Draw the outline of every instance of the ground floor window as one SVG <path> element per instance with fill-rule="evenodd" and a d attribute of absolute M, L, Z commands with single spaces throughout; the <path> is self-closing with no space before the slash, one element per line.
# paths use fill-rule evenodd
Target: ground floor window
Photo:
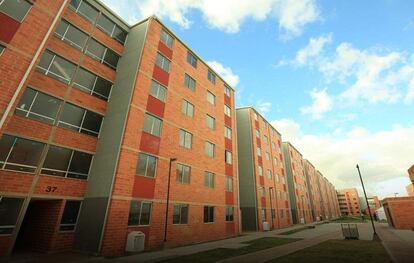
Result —
<path fill-rule="evenodd" d="M 187 224 L 188 222 L 188 213 L 189 205 L 187 204 L 175 204 L 174 207 L 173 220 L 173 224 Z"/>
<path fill-rule="evenodd" d="M 13 198 L 0 196 L 0 235 L 5 234 L 10 234 L 12 233 L 17 221 L 24 199 L 22 198 Z"/>
<path fill-rule="evenodd" d="M 212 206 L 204 206 L 204 223 L 213 223 L 214 221 L 214 207 Z"/>
<path fill-rule="evenodd" d="M 60 224 L 60 231 L 73 231 L 75 228 L 77 221 L 81 205 L 81 201 L 77 201 L 67 200 L 65 204 L 64 212 L 63 213 Z"/>
<path fill-rule="evenodd" d="M 147 201 L 143 201 L 133 200 L 131 203 L 129 215 L 128 224 L 129 226 L 140 225 L 148 225 L 150 224 L 151 212 L 152 203 Z"/>
<path fill-rule="evenodd" d="M 226 206 L 226 215 L 225 220 L 228 222 L 232 222 L 234 219 L 234 208 L 231 206 Z"/>

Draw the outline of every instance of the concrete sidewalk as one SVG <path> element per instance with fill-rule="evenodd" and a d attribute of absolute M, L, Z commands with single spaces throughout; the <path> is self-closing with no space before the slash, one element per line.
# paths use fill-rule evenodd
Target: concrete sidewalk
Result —
<path fill-rule="evenodd" d="M 284 245 L 271 248 L 235 257 L 234 257 L 217 262 L 220 263 L 262 263 L 267 262 L 273 259 L 287 255 L 292 253 L 318 244 L 331 239 L 337 239 L 342 237 L 340 231 L 336 231 L 331 233 L 309 239 L 306 239 Z"/>
<path fill-rule="evenodd" d="M 242 242 L 246 242 L 260 238 L 267 237 L 272 237 L 295 238 L 294 236 L 290 235 L 279 236 L 279 234 L 287 231 L 296 229 L 301 228 L 306 225 L 296 225 L 291 227 L 265 232 L 245 232 L 242 236 L 215 241 L 168 249 L 157 251 L 141 253 L 139 254 L 112 259 L 104 259 L 95 262 L 105 262 L 112 261 L 121 262 L 128 263 L 126 262 L 137 263 L 149 263 L 156 262 L 177 257 L 189 255 L 201 252 L 215 249 L 220 248 L 228 248 L 235 249 L 249 245 Z M 317 228 L 321 226 L 320 224 Z M 312 225 L 314 224 L 307 224 Z"/>
<path fill-rule="evenodd" d="M 409 263 L 413 262 L 414 258 L 414 231 L 408 230 L 402 230 L 394 229 L 388 226 L 388 224 L 376 224 L 376 229 L 378 234 L 381 239 L 383 244 L 389 255 L 390 255 L 394 262 L 399 263 Z"/>

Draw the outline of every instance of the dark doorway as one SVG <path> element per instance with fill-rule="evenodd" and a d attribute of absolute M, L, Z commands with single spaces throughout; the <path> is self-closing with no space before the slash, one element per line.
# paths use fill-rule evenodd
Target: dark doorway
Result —
<path fill-rule="evenodd" d="M 62 200 L 32 200 L 29 205 L 24 217 L 20 230 L 18 234 L 14 248 L 14 252 L 30 251 L 45 252 L 49 251 L 53 249 L 53 240 L 56 234 L 60 212 L 62 205 Z"/>

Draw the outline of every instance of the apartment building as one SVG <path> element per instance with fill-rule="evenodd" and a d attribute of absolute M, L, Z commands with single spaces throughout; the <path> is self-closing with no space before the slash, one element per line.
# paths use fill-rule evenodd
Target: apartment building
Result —
<path fill-rule="evenodd" d="M 323 217 L 323 204 L 322 193 L 319 184 L 318 179 L 318 175 L 317 171 L 313 165 L 309 160 L 305 160 L 304 163 L 305 172 L 306 176 L 306 181 L 308 188 L 308 192 L 310 196 L 311 204 L 312 221 L 320 221 Z"/>
<path fill-rule="evenodd" d="M 406 186 L 407 195 L 410 196 L 414 196 L 414 184 L 410 184 Z"/>
<path fill-rule="evenodd" d="M 253 107 L 245 107 L 236 109 L 237 115 L 238 156 L 239 174 L 240 204 L 242 220 L 242 229 L 249 231 L 265 230 L 264 225 L 269 225 L 269 229 L 278 228 L 282 228 L 292 224 L 290 211 L 289 196 L 284 168 L 283 157 L 281 147 L 281 134 L 261 115 Z"/>
<path fill-rule="evenodd" d="M 0 2 L 0 155 L 0 255 L 7 255 L 18 249 L 50 252 L 71 249 L 107 256 L 124 255 L 127 236 L 131 231 L 140 231 L 145 234 L 145 249 L 159 248 L 163 245 L 175 246 L 233 236 L 239 233 L 237 157 L 234 90 L 192 50 L 154 16 L 130 26 L 97 0 L 23 1 L 6 0 Z"/>
<path fill-rule="evenodd" d="M 313 221 L 310 195 L 308 189 L 306 176 L 305 171 L 304 160 L 301 153 L 289 142 L 283 142 L 282 145 L 283 153 L 285 164 L 286 174 L 291 208 L 292 217 L 292 221 L 294 224 L 301 223 L 309 223 Z"/>
<path fill-rule="evenodd" d="M 359 201 L 359 196 L 357 190 L 354 188 L 350 188 L 348 189 L 344 189 L 337 191 L 337 196 L 340 209 L 341 215 L 348 215 L 357 216 L 361 215 L 361 211 Z"/>

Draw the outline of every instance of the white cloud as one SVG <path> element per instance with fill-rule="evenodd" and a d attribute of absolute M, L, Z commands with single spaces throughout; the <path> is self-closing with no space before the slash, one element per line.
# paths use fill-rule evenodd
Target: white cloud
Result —
<path fill-rule="evenodd" d="M 270 111 L 272 106 L 272 103 L 271 102 L 267 102 L 259 101 L 256 106 L 256 107 L 260 113 L 264 114 Z"/>
<path fill-rule="evenodd" d="M 356 167 L 357 162 L 360 166 L 362 175 L 368 191 L 374 194 L 384 197 L 394 192 L 405 193 L 404 186 L 409 183 L 407 169 L 413 164 L 412 153 L 414 150 L 414 144 L 411 142 L 414 137 L 414 126 L 403 127 L 401 126 L 396 126 L 387 130 L 371 132 L 363 128 L 357 127 L 345 133 L 320 135 L 304 134 L 301 130 L 300 125 L 291 119 L 274 120 L 272 123 L 282 134 L 283 141 L 290 141 L 298 149 L 302 152 L 304 158 L 308 159 L 334 184 L 336 188 L 355 187 L 360 185 Z M 391 188 L 383 187 L 386 181 L 399 183 Z"/>
<path fill-rule="evenodd" d="M 310 58 L 314 58 L 320 55 L 326 45 L 332 42 L 332 34 L 328 34 L 317 38 L 311 38 L 307 46 L 301 49 L 296 53 L 296 57 L 294 61 L 294 63 L 299 65 L 303 65 L 307 64 Z"/>
<path fill-rule="evenodd" d="M 239 82 L 239 76 L 234 73 L 233 72 L 231 68 L 223 66 L 222 64 L 216 61 L 207 61 L 206 63 L 216 71 L 224 80 L 230 84 L 233 88 L 236 87 Z"/>
<path fill-rule="evenodd" d="M 309 114 L 313 117 L 311 118 L 318 120 L 322 118 L 323 113 L 325 113 L 331 110 L 333 105 L 333 98 L 329 95 L 327 94 L 326 89 L 317 91 L 319 90 L 313 89 L 310 93 L 310 95 L 313 100 L 313 101 L 312 105 L 306 107 L 302 107 L 301 109 L 301 113 L 304 114 Z"/>
<path fill-rule="evenodd" d="M 104 0 L 102 1 L 119 12 L 121 16 L 126 18 L 126 20 L 131 22 L 131 18 L 136 18 L 138 13 L 140 18 L 145 18 L 154 14 L 161 18 L 166 18 L 184 28 L 189 28 L 192 22 L 189 17 L 190 11 L 196 10 L 200 12 L 209 26 L 230 33 L 234 33 L 239 31 L 241 25 L 247 20 L 262 21 L 270 17 L 278 22 L 279 28 L 285 36 L 291 37 L 300 35 L 307 24 L 314 22 L 320 19 L 320 11 L 315 0 L 258 0 L 254 1 L 248 0 L 146 0 L 129 0 L 121 4 L 117 1 L 113 0 Z"/>

